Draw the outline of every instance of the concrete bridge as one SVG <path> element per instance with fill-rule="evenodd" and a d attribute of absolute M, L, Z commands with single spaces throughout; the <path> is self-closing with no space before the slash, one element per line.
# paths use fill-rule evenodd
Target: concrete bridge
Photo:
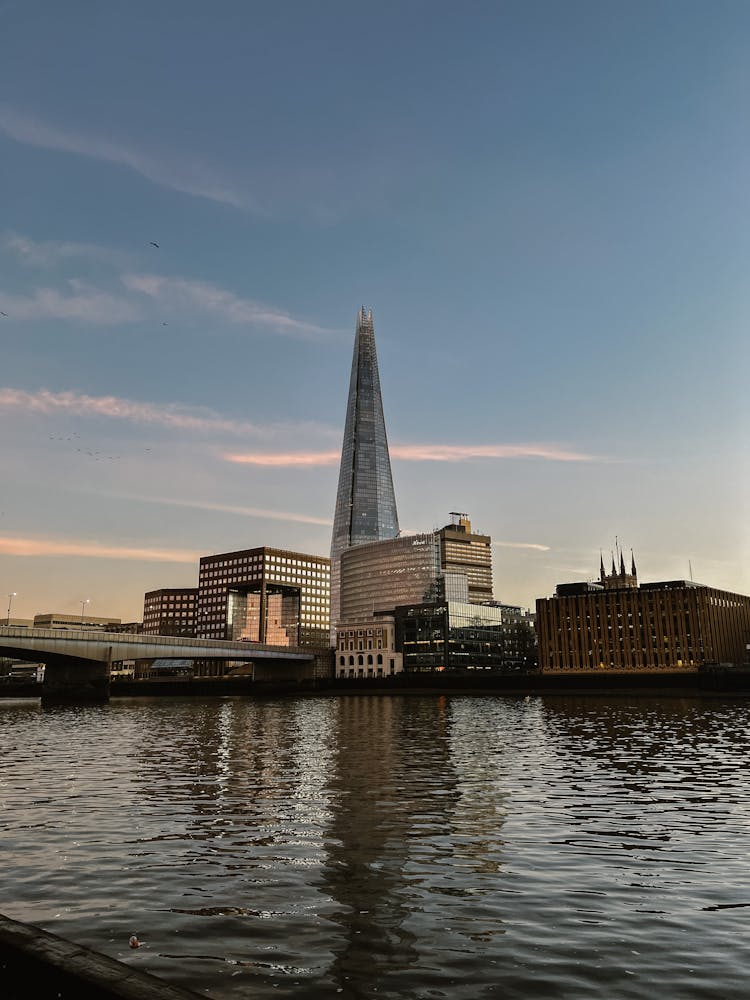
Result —
<path fill-rule="evenodd" d="M 251 662 L 255 679 L 301 679 L 314 676 L 315 650 L 302 647 L 282 647 L 254 643 L 82 630 L 41 629 L 1 626 L 0 631 L 0 656 L 46 663 L 42 695 L 42 701 L 105 701 L 109 699 L 111 666 L 113 662 L 141 659 L 209 659 Z"/>

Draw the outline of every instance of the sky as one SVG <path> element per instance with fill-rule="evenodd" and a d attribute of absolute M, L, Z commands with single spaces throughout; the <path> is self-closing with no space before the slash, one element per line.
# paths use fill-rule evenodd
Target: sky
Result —
<path fill-rule="evenodd" d="M 145 590 L 196 585 L 199 555 L 266 545 L 328 555 L 356 315 L 361 304 L 373 309 L 385 414 L 401 528 L 430 531 L 460 510 L 492 538 L 496 598 L 528 607 L 563 581 L 592 579 L 618 539 L 644 581 L 685 578 L 750 594 L 747 449 L 750 222 L 750 6 L 743 2 L 438 2 L 280 2 L 168 0 L 104 4 L 94 0 L 0 0 L 0 600 L 13 593 L 12 616 L 79 612 L 140 621 Z"/>

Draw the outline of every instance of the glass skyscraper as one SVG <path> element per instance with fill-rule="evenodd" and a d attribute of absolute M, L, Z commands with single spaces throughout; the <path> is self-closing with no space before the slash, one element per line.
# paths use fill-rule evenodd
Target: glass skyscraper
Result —
<path fill-rule="evenodd" d="M 335 626 L 339 618 L 340 602 L 340 556 L 345 549 L 365 543 L 397 537 L 399 530 L 382 403 L 372 313 L 362 308 L 358 312 L 331 548 L 331 626 Z"/>

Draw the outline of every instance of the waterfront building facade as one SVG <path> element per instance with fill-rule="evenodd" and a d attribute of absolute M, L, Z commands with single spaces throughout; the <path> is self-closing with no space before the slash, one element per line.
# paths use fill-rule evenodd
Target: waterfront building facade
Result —
<path fill-rule="evenodd" d="M 196 614 L 198 598 L 198 588 L 163 588 L 149 592 L 144 595 L 143 632 L 147 634 L 194 637 L 196 633 Z"/>
<path fill-rule="evenodd" d="M 200 559 L 196 631 L 199 638 L 257 642 L 283 646 L 305 646 L 328 647 L 330 643 L 330 562 L 328 558 L 264 546 L 256 548 L 205 556 Z"/>
<path fill-rule="evenodd" d="M 340 605 L 340 561 L 342 553 L 350 547 L 398 537 L 399 527 L 383 410 L 372 313 L 363 308 L 358 312 L 348 397 L 331 546 L 331 621 L 334 626 L 339 621 Z"/>
<path fill-rule="evenodd" d="M 379 615 L 375 618 L 367 618 L 338 627 L 336 634 L 335 673 L 336 678 L 374 678 L 394 675 L 402 671 L 402 658 L 396 647 L 395 623 L 392 616 Z"/>
<path fill-rule="evenodd" d="M 493 600 L 493 589 L 491 539 L 489 535 L 473 533 L 471 521 L 466 513 L 451 512 L 451 523 L 440 529 L 437 533 L 439 541 L 441 569 L 445 572 L 465 575 L 468 586 L 468 600 L 472 603 L 481 603 Z"/>
<path fill-rule="evenodd" d="M 605 574 L 602 563 L 599 583 L 573 583 L 557 585 L 555 597 L 538 599 L 536 620 L 540 668 L 545 671 L 604 669 L 696 669 L 707 664 L 718 663 L 743 664 L 746 660 L 746 648 L 750 640 L 750 597 L 683 580 L 638 585 L 634 560 L 627 575 L 621 557 L 619 567 L 613 560 L 613 573 Z"/>
<path fill-rule="evenodd" d="M 457 671 L 520 671 L 535 669 L 536 659 L 533 617 L 518 606 L 495 604 L 478 604 L 449 601 L 437 601 L 395 608 L 396 647 L 402 654 L 404 672 Z"/>

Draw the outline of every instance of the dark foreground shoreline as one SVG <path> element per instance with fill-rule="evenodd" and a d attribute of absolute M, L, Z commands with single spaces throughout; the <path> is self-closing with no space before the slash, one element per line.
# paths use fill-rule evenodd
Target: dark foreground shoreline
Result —
<path fill-rule="evenodd" d="M 407 694 L 569 695 L 647 694 L 651 696 L 695 696 L 729 694 L 750 694 L 750 667 L 717 666 L 695 671 L 588 671 L 545 674 L 540 672 L 495 674 L 482 672 L 403 674 L 392 677 L 365 679 L 347 679 L 283 683 L 255 682 L 246 677 L 202 678 L 175 677 L 136 681 L 118 681 L 111 683 L 111 697 L 208 697 L 236 695 L 257 696 L 292 694 L 313 696 Z M 41 685 L 16 683 L 0 686 L 0 698 L 41 697 Z"/>
<path fill-rule="evenodd" d="M 44 1000 L 48 997 L 61 1000 L 195 1000 L 200 994 L 170 984 L 156 977 L 93 950 L 83 947 L 33 925 L 19 922 L 0 914 L 0 978 L 3 1000 L 19 1000 L 30 996 L 38 1000 Z"/>

